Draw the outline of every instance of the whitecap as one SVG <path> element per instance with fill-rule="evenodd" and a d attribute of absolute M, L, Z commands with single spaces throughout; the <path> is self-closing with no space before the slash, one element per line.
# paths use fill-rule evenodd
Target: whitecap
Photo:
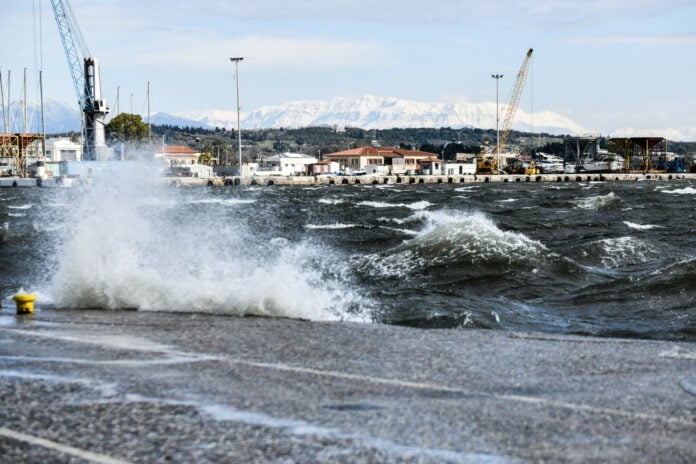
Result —
<path fill-rule="evenodd" d="M 203 199 L 193 200 L 189 203 L 194 204 L 216 204 L 220 205 L 233 206 L 243 204 L 251 204 L 257 201 L 254 199 L 248 199 L 226 198 L 211 198 L 207 199 Z"/>
<path fill-rule="evenodd" d="M 326 198 L 322 198 L 318 200 L 319 203 L 332 205 L 336 205 L 344 203 L 344 199 L 334 199 Z"/>
<path fill-rule="evenodd" d="M 346 229 L 358 227 L 354 224 L 333 223 L 335 224 L 306 224 L 304 228 L 311 229 L 324 229 L 333 230 L 342 229 Z"/>
<path fill-rule="evenodd" d="M 578 208 L 592 210 L 598 210 L 610 207 L 611 205 L 623 203 L 622 202 L 621 198 L 616 195 L 612 192 L 608 193 L 610 194 L 605 195 L 593 196 L 577 200 L 575 203 Z"/>
<path fill-rule="evenodd" d="M 26 204 L 20 205 L 7 205 L 8 209 L 25 210 L 31 209 L 33 205 L 30 203 Z"/>
<path fill-rule="evenodd" d="M 696 188 L 692 187 L 686 187 L 686 188 L 671 190 L 663 190 L 662 193 L 673 194 L 683 195 L 692 194 L 696 194 Z"/>
<path fill-rule="evenodd" d="M 653 225 L 648 224 L 646 225 L 634 223 L 628 221 L 624 221 L 624 224 L 630 228 L 638 230 L 649 230 L 659 228 L 664 228 L 663 226 Z"/>

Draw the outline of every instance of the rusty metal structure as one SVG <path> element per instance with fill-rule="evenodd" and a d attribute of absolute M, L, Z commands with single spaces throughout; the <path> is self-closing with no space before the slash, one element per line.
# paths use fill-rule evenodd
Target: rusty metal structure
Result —
<path fill-rule="evenodd" d="M 39 158 L 43 151 L 44 137 L 42 134 L 29 133 L 19 134 L 6 134 L 0 133 L 0 175 L 26 177 L 28 174 L 27 160 L 31 158 Z"/>
<path fill-rule="evenodd" d="M 613 138 L 608 140 L 608 147 L 610 151 L 617 154 L 623 159 L 625 172 L 655 172 L 666 171 L 667 159 L 667 142 L 665 138 L 661 137 L 629 137 L 627 138 Z"/>

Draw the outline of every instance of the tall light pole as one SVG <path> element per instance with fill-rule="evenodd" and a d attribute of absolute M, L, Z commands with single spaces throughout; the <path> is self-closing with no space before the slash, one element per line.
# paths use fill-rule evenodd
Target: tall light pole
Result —
<path fill-rule="evenodd" d="M 235 71 L 236 89 L 237 111 L 238 133 L 238 142 L 239 164 L 239 176 L 242 177 L 242 159 L 241 136 L 240 109 L 239 96 L 239 85 L 238 68 L 239 62 L 243 60 L 243 57 L 230 57 L 230 60 L 235 63 Z"/>
<path fill-rule="evenodd" d="M 493 74 L 490 76 L 496 80 L 496 168 L 499 172 L 500 162 L 499 158 L 500 156 L 500 150 L 499 127 L 499 80 L 504 76 L 501 74 Z"/>

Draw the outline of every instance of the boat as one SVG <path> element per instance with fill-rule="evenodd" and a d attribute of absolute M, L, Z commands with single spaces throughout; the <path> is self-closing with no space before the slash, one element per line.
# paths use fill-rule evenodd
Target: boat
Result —
<path fill-rule="evenodd" d="M 542 171 L 540 172 L 546 174 L 551 173 L 564 173 L 564 161 L 562 157 L 555 155 L 540 152 L 536 154 L 536 163 L 537 167 Z"/>

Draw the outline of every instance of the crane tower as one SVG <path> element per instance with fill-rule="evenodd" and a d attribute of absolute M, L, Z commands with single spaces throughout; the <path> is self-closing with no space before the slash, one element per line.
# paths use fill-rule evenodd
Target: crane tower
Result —
<path fill-rule="evenodd" d="M 51 0 L 56 21 L 66 55 L 79 105 L 82 111 L 83 155 L 83 160 L 98 160 L 100 153 L 106 153 L 107 149 L 105 142 L 104 120 L 109 111 L 106 101 L 102 97 L 99 64 L 97 59 L 91 56 L 74 16 L 68 0 Z"/>
<path fill-rule="evenodd" d="M 521 95 L 526 80 L 528 67 L 533 51 L 531 47 L 527 53 L 523 63 L 517 75 L 510 102 L 507 109 L 506 116 L 503 125 L 503 129 L 499 144 L 502 151 L 510 133 Z"/>

